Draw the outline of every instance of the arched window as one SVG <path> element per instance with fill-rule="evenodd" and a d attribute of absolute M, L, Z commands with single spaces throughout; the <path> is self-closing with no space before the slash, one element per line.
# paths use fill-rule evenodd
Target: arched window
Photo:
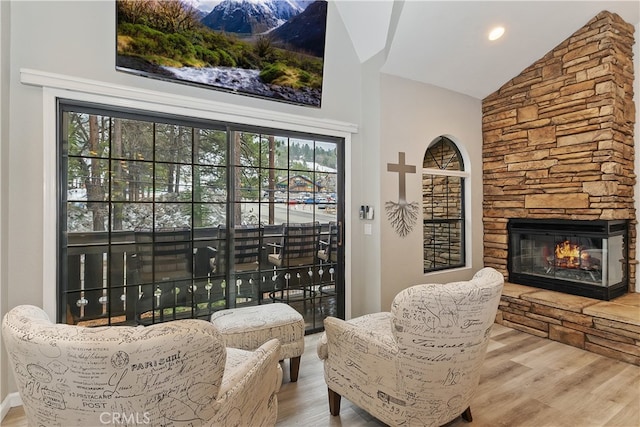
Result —
<path fill-rule="evenodd" d="M 464 171 L 464 163 L 460 152 L 455 143 L 446 137 L 440 136 L 431 143 L 424 156 L 422 177 L 423 187 L 423 197 L 424 273 L 429 272 L 465 266 L 465 217 L 464 194 L 464 180 L 467 175 Z"/>

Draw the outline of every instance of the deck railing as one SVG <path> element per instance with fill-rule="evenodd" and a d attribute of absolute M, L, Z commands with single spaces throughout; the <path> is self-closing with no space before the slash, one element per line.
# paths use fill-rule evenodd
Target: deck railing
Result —
<path fill-rule="evenodd" d="M 67 236 L 66 262 L 61 267 L 66 280 L 60 303 L 65 307 L 66 322 L 90 325 L 115 324 L 140 324 L 139 302 L 143 291 L 150 292 L 155 283 L 142 283 L 138 275 L 140 242 L 136 241 L 136 231 L 69 232 Z M 189 304 L 193 310 L 184 310 L 180 316 L 206 318 L 211 311 L 234 306 L 240 301 L 249 304 L 259 304 L 269 302 L 269 295 L 274 296 L 274 290 L 293 285 L 325 289 L 319 296 L 335 295 L 335 263 L 316 258 L 311 264 L 294 268 L 276 267 L 269 263 L 267 259 L 269 253 L 280 240 L 282 225 L 267 225 L 262 228 L 262 249 L 257 268 L 252 272 L 215 271 L 210 268 L 211 247 L 219 246 L 218 227 L 200 228 L 193 229 L 189 236 L 190 251 L 193 255 L 190 260 L 191 267 L 185 278 L 189 289 L 200 289 L 200 300 L 192 299 Z M 256 300 L 242 299 L 240 285 L 250 282 L 258 288 Z M 322 224 L 319 240 L 326 241 L 329 234 L 329 224 Z M 207 310 L 200 310 L 199 302 L 205 302 Z M 173 313 L 167 320 L 176 317 L 175 306 Z"/>

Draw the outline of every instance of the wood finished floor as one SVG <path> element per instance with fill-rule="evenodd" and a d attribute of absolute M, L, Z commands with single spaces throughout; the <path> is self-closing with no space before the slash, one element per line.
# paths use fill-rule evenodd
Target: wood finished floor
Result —
<path fill-rule="evenodd" d="M 615 360 L 556 342 L 534 336 L 496 324 L 493 329 L 492 337 L 485 362 L 478 392 L 471 406 L 474 421 L 470 424 L 459 418 L 449 423 L 447 427 L 521 426 L 526 427 L 588 427 L 603 426 L 640 427 L 640 367 Z M 340 417 L 332 417 L 329 413 L 326 387 L 323 376 L 322 364 L 316 354 L 316 344 L 320 334 L 306 336 L 306 346 L 297 383 L 288 382 L 288 361 L 284 362 L 285 379 L 279 394 L 278 426 L 339 427 L 386 426 L 343 398 Z M 22 407 L 11 409 L 0 425 L 8 427 L 27 427 Z"/>

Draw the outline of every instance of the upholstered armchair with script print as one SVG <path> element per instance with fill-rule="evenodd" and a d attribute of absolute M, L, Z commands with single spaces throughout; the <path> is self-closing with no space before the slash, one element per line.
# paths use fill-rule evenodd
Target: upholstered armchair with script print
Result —
<path fill-rule="evenodd" d="M 111 326 L 90 328 L 52 323 L 41 308 L 26 305 L 16 307 L 5 315 L 2 325 L 2 334 L 29 425 L 34 426 L 99 426 L 103 425 L 204 426 L 236 425 L 273 426 L 277 417 L 277 395 L 283 378 L 279 362 L 280 348 L 277 339 L 269 341 L 254 351 L 225 348 L 220 334 L 212 324 L 203 320 L 185 319 L 145 327 Z"/>
<path fill-rule="evenodd" d="M 484 268 L 475 274 L 472 280 L 445 284 L 427 284 L 414 286 L 401 291 L 394 299 L 390 312 L 375 313 L 345 321 L 330 317 L 325 319 L 325 332 L 318 342 L 318 355 L 324 362 L 324 373 L 329 392 L 329 404 L 332 415 L 339 415 L 341 395 L 390 426 L 436 426 L 445 424 L 462 415 L 467 421 L 471 421 L 470 403 L 476 390 L 503 286 L 503 276 L 493 268 Z"/>

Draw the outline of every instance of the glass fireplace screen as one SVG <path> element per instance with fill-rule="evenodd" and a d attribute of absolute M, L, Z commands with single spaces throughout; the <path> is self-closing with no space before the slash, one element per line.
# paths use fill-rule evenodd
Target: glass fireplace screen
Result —
<path fill-rule="evenodd" d="M 513 282 L 603 299 L 611 299 L 610 295 L 597 296 L 603 292 L 592 290 L 596 288 L 627 287 L 627 255 L 626 242 L 627 228 L 626 221 L 579 221 L 513 220 L 509 220 L 509 280 Z"/>

